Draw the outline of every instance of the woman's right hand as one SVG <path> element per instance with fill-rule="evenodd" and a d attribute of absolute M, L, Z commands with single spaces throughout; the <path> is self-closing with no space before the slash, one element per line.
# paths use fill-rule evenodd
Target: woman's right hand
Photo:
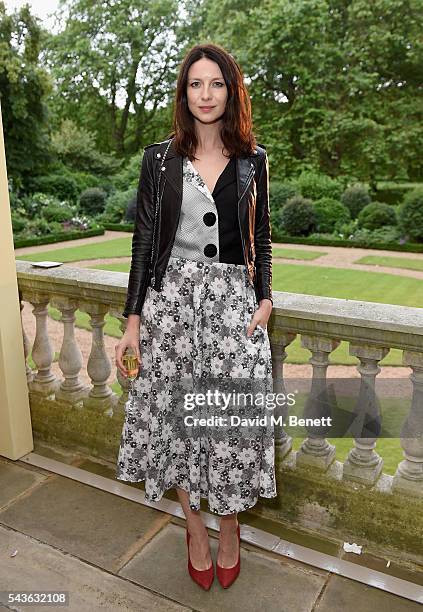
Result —
<path fill-rule="evenodd" d="M 139 347 L 139 339 L 140 337 L 139 330 L 134 328 L 135 329 L 127 329 L 119 342 L 115 347 L 115 362 L 117 367 L 121 373 L 125 378 L 128 376 L 128 372 L 123 363 L 122 359 L 125 352 L 127 348 L 132 348 L 137 357 L 140 368 L 141 366 L 141 357 Z"/>

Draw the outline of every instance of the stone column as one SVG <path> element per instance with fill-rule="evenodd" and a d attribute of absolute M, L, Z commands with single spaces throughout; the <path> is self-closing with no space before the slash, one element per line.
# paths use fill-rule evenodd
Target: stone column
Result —
<path fill-rule="evenodd" d="M 413 392 L 411 406 L 409 414 L 401 430 L 401 445 L 403 449 L 404 459 L 399 465 L 393 479 L 392 489 L 397 492 L 401 493 L 405 493 L 414 497 L 423 498 L 423 353 L 419 353 L 407 350 L 403 352 L 403 364 L 412 367 L 412 372 L 410 376 L 413 386 Z"/>
<path fill-rule="evenodd" d="M 329 364 L 329 354 L 340 344 L 339 340 L 323 337 L 302 335 L 301 342 L 302 346 L 313 352 L 309 362 L 312 366 L 312 381 L 310 394 L 306 401 L 304 412 L 304 418 L 319 418 L 332 415 L 333 410 L 331 409 L 327 387 L 327 368 Z M 335 458 L 335 446 L 330 444 L 322 434 L 322 427 L 305 427 L 310 434 L 303 442 L 296 456 L 297 465 L 313 466 L 323 470 L 327 469 Z"/>
<path fill-rule="evenodd" d="M 286 395 L 286 391 L 283 376 L 283 365 L 287 355 L 286 348 L 295 338 L 297 334 L 285 332 L 279 328 L 269 326 L 269 335 L 271 350 L 272 361 L 273 391 L 276 394 L 280 394 L 280 400 Z M 275 424 L 274 433 L 275 431 L 275 460 L 278 465 L 292 448 L 292 437 L 287 434 L 282 425 Z M 273 414 L 275 419 L 281 418 L 284 422 L 288 414 L 288 405 L 277 404 L 273 411 L 269 411 L 270 416 Z"/>
<path fill-rule="evenodd" d="M 355 418 L 349 430 L 354 437 L 355 446 L 349 453 L 343 467 L 343 479 L 371 485 L 375 483 L 383 468 L 383 460 L 375 450 L 377 437 L 381 428 L 381 418 L 379 405 L 375 390 L 375 381 L 377 374 L 382 370 L 377 364 L 389 353 L 389 348 L 360 344 L 350 344 L 349 353 L 358 357 L 361 363 L 356 367 L 361 376 L 359 396 L 354 409 Z"/>
<path fill-rule="evenodd" d="M 61 311 L 64 331 L 62 343 L 59 358 L 59 366 L 65 378 L 56 392 L 56 399 L 74 404 L 89 394 L 90 387 L 82 383 L 79 378 L 79 373 L 83 365 L 83 357 L 79 346 L 75 338 L 75 311 L 78 306 L 77 301 L 69 298 L 62 297 L 58 298 L 53 298 L 52 303 Z"/>
<path fill-rule="evenodd" d="M 105 322 L 104 318 L 109 309 L 109 305 L 81 302 L 79 308 L 90 315 L 90 323 L 92 327 L 92 345 L 90 354 L 87 365 L 87 372 L 91 380 L 93 385 L 87 397 L 83 398 L 84 407 L 93 409 L 111 416 L 113 415 L 113 408 L 117 401 L 117 397 L 108 384 L 107 381 L 111 373 L 111 364 L 105 348 L 103 329 Z"/>
<path fill-rule="evenodd" d="M 21 292 L 19 292 L 19 301 L 21 316 L 22 335 L 25 361 L 25 366 L 27 383 L 29 384 L 33 379 L 34 374 L 32 369 L 27 362 L 30 350 L 30 343 L 27 335 L 25 329 L 22 319 L 22 311 L 24 307 L 24 304 L 21 296 Z"/>
<path fill-rule="evenodd" d="M 36 333 L 32 350 L 32 358 L 36 365 L 37 371 L 33 379 L 29 384 L 30 391 L 44 396 L 49 396 L 54 394 L 58 386 L 59 382 L 51 371 L 51 367 L 54 356 L 54 352 L 49 339 L 47 324 L 49 296 L 45 295 L 34 294 L 29 301 L 34 306 L 33 311 L 36 321 Z"/>

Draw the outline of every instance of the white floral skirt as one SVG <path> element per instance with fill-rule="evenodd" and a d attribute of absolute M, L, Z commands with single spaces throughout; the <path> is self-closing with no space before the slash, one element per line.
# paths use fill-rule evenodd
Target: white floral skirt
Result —
<path fill-rule="evenodd" d="M 170 257 L 160 292 L 148 287 L 140 318 L 140 340 L 141 366 L 137 378 L 130 385 L 117 461 L 116 478 L 123 481 L 136 482 L 145 481 L 145 498 L 149 501 L 159 501 L 168 489 L 178 487 L 188 492 L 191 510 L 200 510 L 200 497 L 207 498 L 210 511 L 220 515 L 243 511 L 255 505 L 259 497 L 276 497 L 273 413 L 266 404 L 266 399 L 273 390 L 271 353 L 267 329 L 256 328 L 251 337 L 247 337 L 247 328 L 258 305 L 253 287 L 249 284 L 246 266 L 226 263 L 195 261 L 180 257 Z"/>

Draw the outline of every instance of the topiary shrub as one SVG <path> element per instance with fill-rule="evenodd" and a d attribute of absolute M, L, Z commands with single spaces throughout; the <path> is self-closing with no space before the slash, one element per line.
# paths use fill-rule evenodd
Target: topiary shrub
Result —
<path fill-rule="evenodd" d="M 373 230 L 380 228 L 386 225 L 396 225 L 397 221 L 395 208 L 385 203 L 377 202 L 372 202 L 364 207 L 358 215 L 358 227 Z"/>
<path fill-rule="evenodd" d="M 419 186 L 406 194 L 403 201 L 398 210 L 398 218 L 401 229 L 411 241 L 419 242 L 423 242 L 423 186 Z"/>
<path fill-rule="evenodd" d="M 349 209 L 352 220 L 353 219 L 357 218 L 361 210 L 366 206 L 371 203 L 371 198 L 368 192 L 368 188 L 363 184 L 357 183 L 347 188 L 343 193 L 341 197 L 341 203 Z"/>
<path fill-rule="evenodd" d="M 323 198 L 313 203 L 313 205 L 316 215 L 316 222 L 317 232 L 322 233 L 332 233 L 337 227 L 350 221 L 350 211 L 340 202 L 330 198 Z"/>
<path fill-rule="evenodd" d="M 338 200 L 340 199 L 343 188 L 340 182 L 326 175 L 317 173 L 312 171 L 303 171 L 293 184 L 299 194 L 314 201 L 327 197 Z"/>
<path fill-rule="evenodd" d="M 89 188 L 82 192 L 80 196 L 79 204 L 82 212 L 88 215 L 95 215 L 100 213 L 104 211 L 106 200 L 106 193 L 102 190 L 98 188 Z"/>
<path fill-rule="evenodd" d="M 315 229 L 316 221 L 316 215 L 313 206 L 312 201 L 301 196 L 296 196 L 290 198 L 280 212 L 280 221 L 282 229 L 287 233 L 293 236 L 305 236 Z"/>
<path fill-rule="evenodd" d="M 271 181 L 269 185 L 269 196 L 270 208 L 276 210 L 280 209 L 286 204 L 287 200 L 295 196 L 296 195 L 300 195 L 296 187 L 292 184 L 287 182 L 277 181 Z"/>
<path fill-rule="evenodd" d="M 114 223 L 120 223 L 124 221 L 134 221 L 135 219 L 136 208 L 137 188 L 131 188 L 125 191 L 117 191 L 108 198 L 106 204 L 103 214 L 97 219 L 101 222 Z"/>

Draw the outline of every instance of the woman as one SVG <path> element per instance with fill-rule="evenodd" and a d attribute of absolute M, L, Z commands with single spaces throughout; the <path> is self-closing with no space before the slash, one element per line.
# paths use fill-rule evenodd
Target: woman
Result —
<path fill-rule="evenodd" d="M 202 588 L 210 589 L 214 574 L 206 528 L 200 516 L 200 497 L 207 497 L 210 510 L 221 516 L 217 571 L 218 580 L 226 589 L 237 577 L 240 569 L 238 512 L 254 507 L 258 497 L 276 497 L 273 428 L 269 425 L 257 427 L 240 424 L 241 417 L 262 417 L 267 409 L 247 406 L 233 393 L 233 403 L 224 409 L 221 401 L 202 403 L 195 394 L 219 391 L 272 390 L 271 350 L 266 326 L 272 310 L 271 244 L 268 193 L 268 161 L 265 149 L 257 144 L 252 132 L 250 101 L 240 68 L 232 56 L 216 44 L 194 45 L 181 64 L 177 85 L 172 138 L 146 147 L 142 163 L 126 305 L 123 315 L 128 318 L 127 330 L 116 348 L 116 365 L 125 377 L 127 373 L 121 359 L 127 347 L 133 347 L 140 363 L 139 373 L 129 392 L 116 470 L 117 479 L 133 482 L 145 481 L 145 498 L 158 502 L 166 490 L 175 487 L 186 518 L 189 574 Z M 225 414 L 226 424 L 206 420 Z M 208 418 L 200 424 L 198 415 Z"/>

